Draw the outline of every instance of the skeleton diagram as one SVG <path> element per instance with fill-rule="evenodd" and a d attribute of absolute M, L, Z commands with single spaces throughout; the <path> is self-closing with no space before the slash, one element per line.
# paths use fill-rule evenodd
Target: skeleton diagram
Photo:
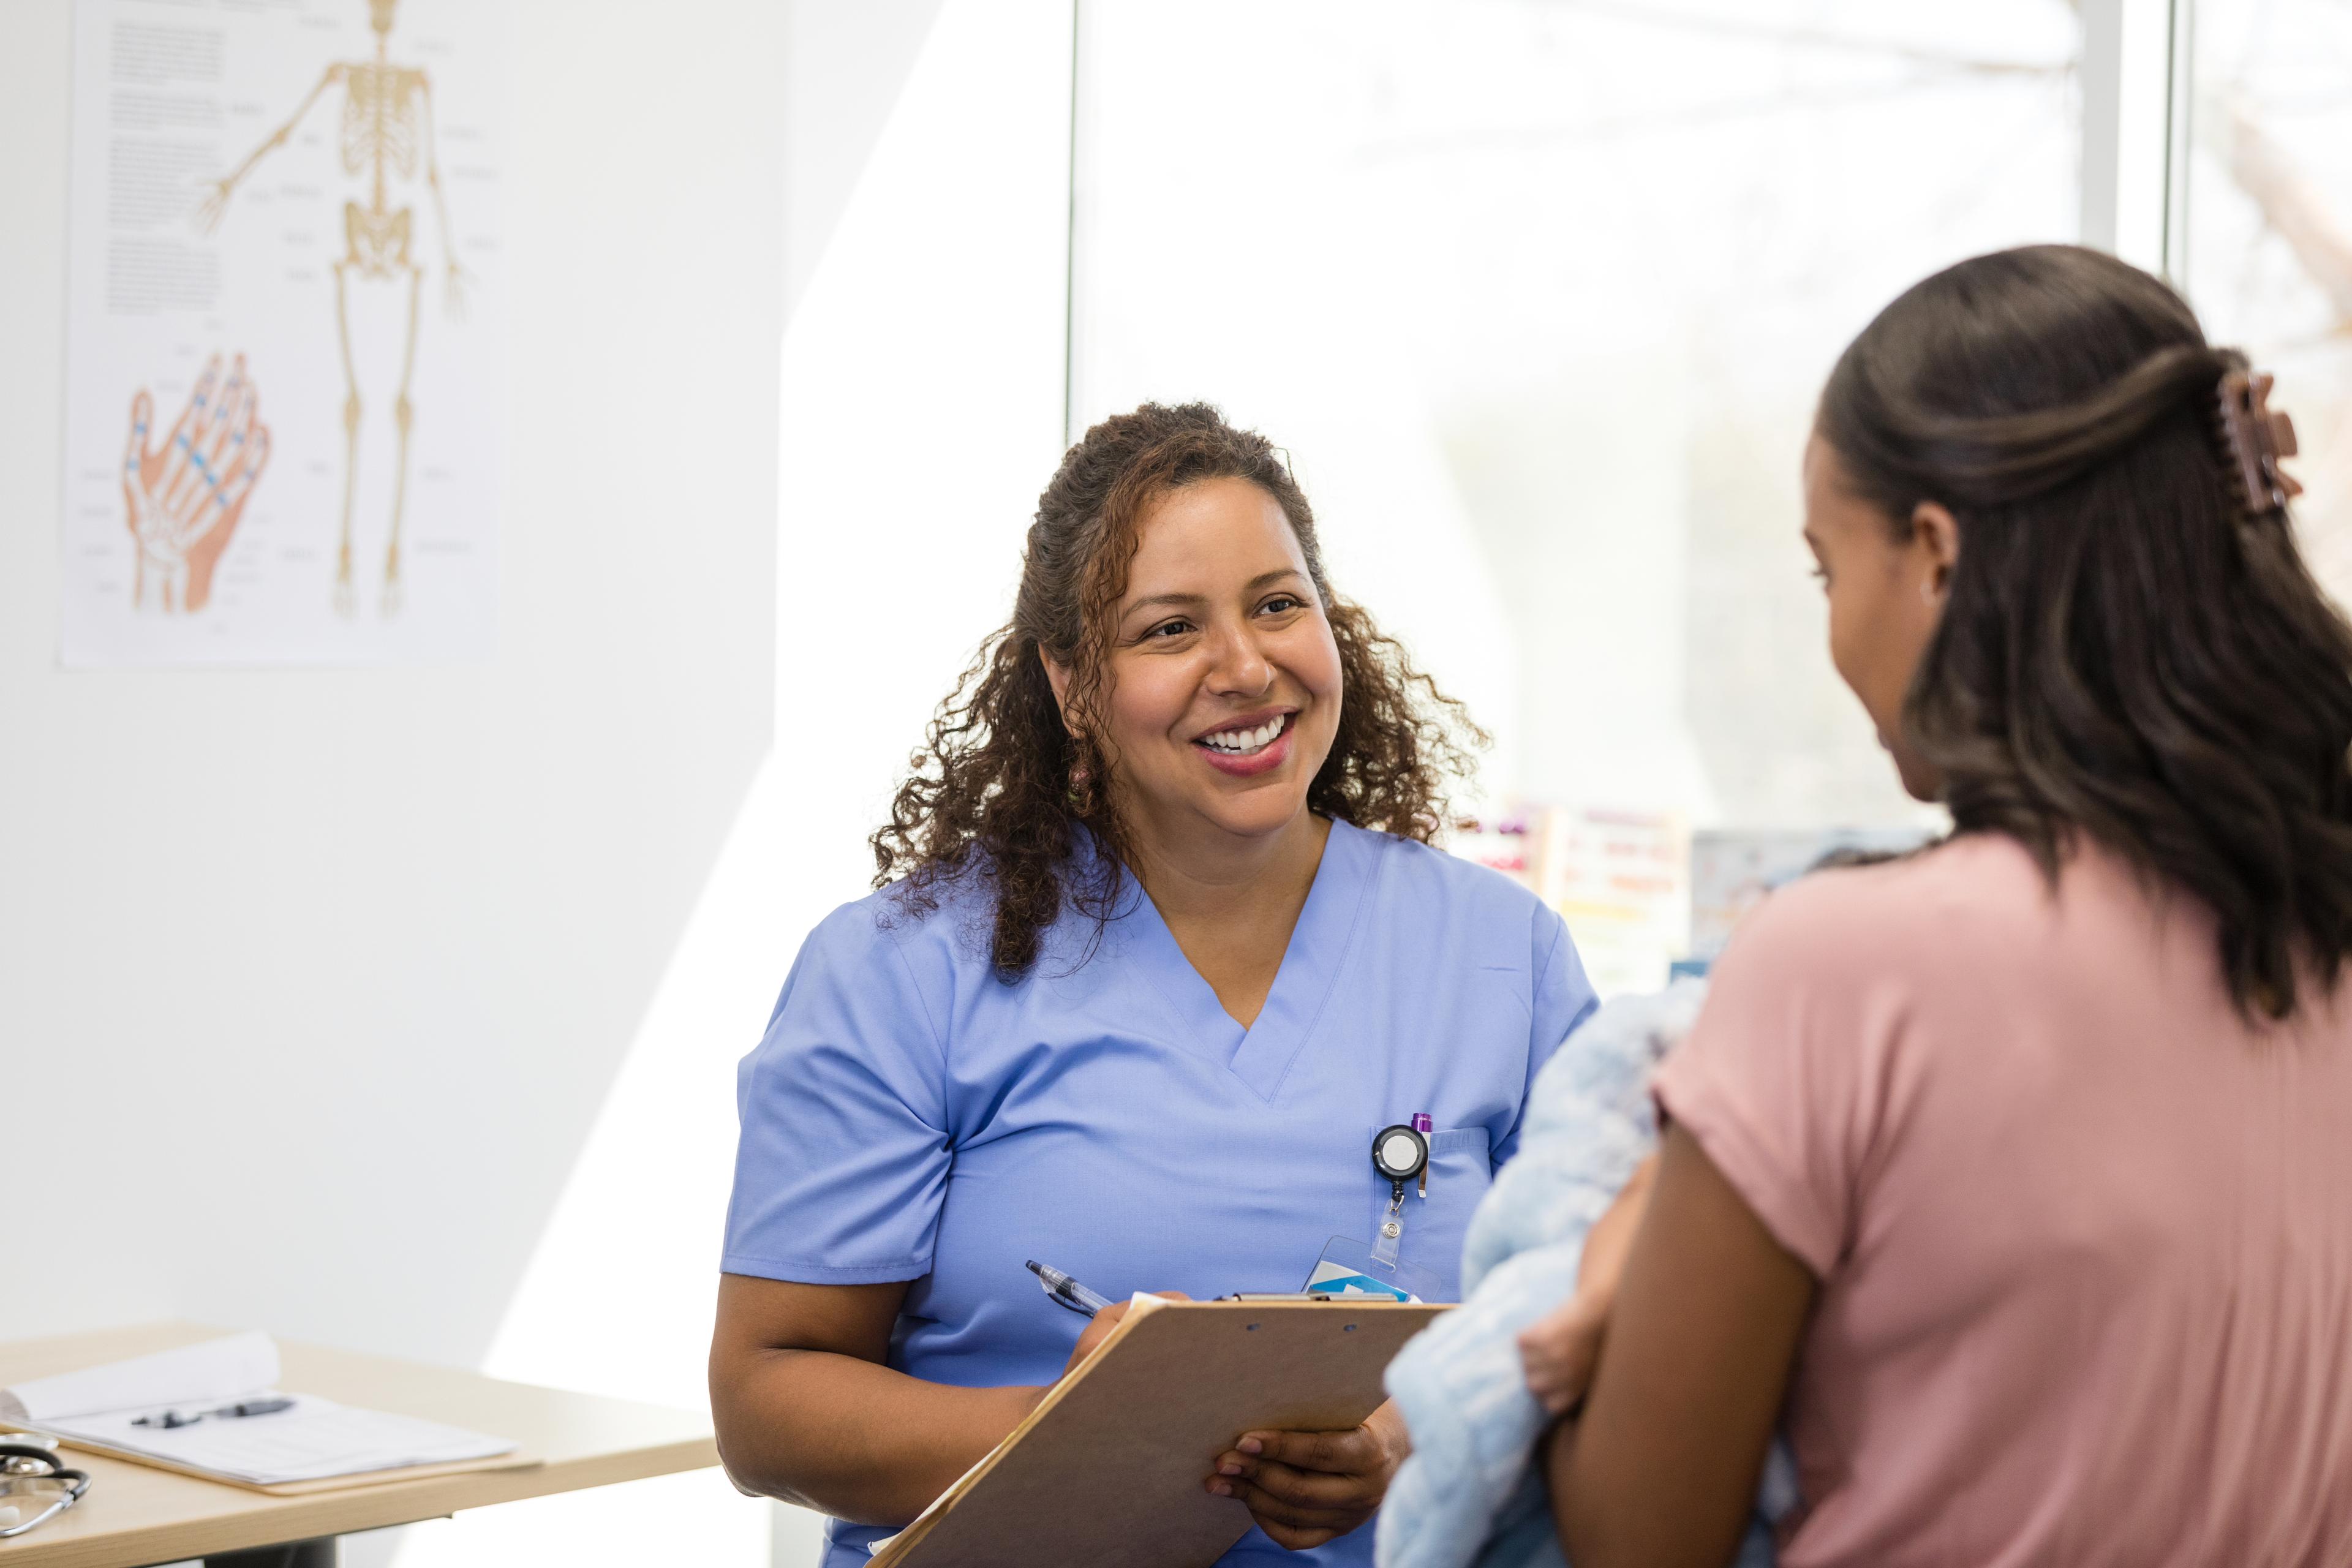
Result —
<path fill-rule="evenodd" d="M 382 598 L 383 614 L 396 614 L 401 601 L 401 531 L 414 413 L 409 393 L 415 365 L 419 298 L 425 269 L 411 256 L 414 208 L 395 197 L 394 181 L 413 185 L 420 168 L 433 203 L 445 268 L 446 307 L 452 319 L 462 319 L 466 273 L 457 259 L 437 164 L 431 87 L 424 69 L 392 63 L 388 42 L 399 0 L 368 0 L 377 48 L 372 60 L 332 63 L 290 117 L 231 174 L 215 184 L 198 210 L 198 223 L 208 233 L 217 226 L 236 188 L 266 155 L 284 145 L 323 93 L 337 86 L 343 90 L 339 152 L 344 174 L 366 180 L 367 204 L 346 200 L 343 206 L 344 254 L 333 262 L 339 346 L 347 390 L 342 411 L 346 454 L 334 595 L 337 611 L 348 616 L 353 608 L 352 515 L 362 413 L 359 380 L 352 347 L 350 301 L 354 282 L 404 284 L 405 319 L 398 386 L 393 408 L 396 451 Z"/>

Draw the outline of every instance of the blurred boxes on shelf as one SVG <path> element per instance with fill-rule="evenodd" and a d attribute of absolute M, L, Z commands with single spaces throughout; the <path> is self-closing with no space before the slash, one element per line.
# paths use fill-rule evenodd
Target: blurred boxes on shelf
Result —
<path fill-rule="evenodd" d="M 1674 972 L 1702 973 L 1720 952 L 1738 920 L 1771 890 L 1834 856 L 1874 857 L 1909 852 L 1936 837 L 1928 828 L 1777 830 L 1691 829 L 1679 815 L 1590 807 L 1518 805 L 1460 826 L 1448 845 L 1453 852 L 1514 878 L 1562 916 L 1571 931 L 1590 978 L 1601 996 L 1658 989 Z"/>
<path fill-rule="evenodd" d="M 1568 923 L 1591 981 L 1601 995 L 1654 989 L 1664 983 L 1668 964 L 1686 946 L 1689 911 L 1687 824 L 1677 815 L 1587 807 L 1528 806 L 1515 808 L 1463 827 L 1449 845 L 1454 852 L 1511 876 L 1561 914 Z"/>
<path fill-rule="evenodd" d="M 1867 829 L 1774 830 L 1703 830 L 1692 835 L 1690 852 L 1691 902 L 1687 957 L 1697 963 L 1710 963 L 1721 952 L 1738 921 L 1772 889 L 1817 868 L 1832 857 L 1873 858 L 1903 854 L 1926 845 L 1938 835 L 1925 826 Z"/>

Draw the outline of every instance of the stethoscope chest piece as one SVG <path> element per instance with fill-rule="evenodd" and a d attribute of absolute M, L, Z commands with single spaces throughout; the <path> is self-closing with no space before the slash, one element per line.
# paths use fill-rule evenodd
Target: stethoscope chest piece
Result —
<path fill-rule="evenodd" d="M 29 1434 L 0 1434 L 0 1498 L 21 1497 L 41 1507 L 28 1519 L 21 1519 L 19 1507 L 0 1507 L 0 1540 L 23 1535 L 79 1500 L 89 1484 L 88 1473 L 60 1465 L 52 1440 Z"/>

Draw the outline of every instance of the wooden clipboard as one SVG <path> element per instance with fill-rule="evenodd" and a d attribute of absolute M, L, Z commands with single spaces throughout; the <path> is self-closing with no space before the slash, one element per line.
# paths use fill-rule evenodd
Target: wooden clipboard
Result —
<path fill-rule="evenodd" d="M 1140 1298 L 1077 1371 L 1065 1377 L 1010 1436 L 873 1556 L 870 1568 L 1034 1568 L 1040 1563 L 1119 1563 L 1124 1568 L 1207 1568 L 1247 1531 L 1252 1521 L 1239 1500 L 1210 1496 L 1202 1487 L 1219 1455 L 1249 1430 L 1341 1430 L 1356 1426 L 1383 1401 L 1382 1373 L 1401 1347 L 1446 1307 L 1372 1301 L 1189 1302 Z"/>

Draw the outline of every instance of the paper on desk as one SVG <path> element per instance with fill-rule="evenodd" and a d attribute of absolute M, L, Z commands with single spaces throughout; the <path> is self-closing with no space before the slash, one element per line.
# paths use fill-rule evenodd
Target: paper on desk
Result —
<path fill-rule="evenodd" d="M 0 1393 L 0 1419 L 131 1458 L 152 1459 L 251 1485 L 265 1486 L 490 1458 L 515 1450 L 514 1442 L 408 1416 L 342 1405 L 313 1395 L 280 1395 L 274 1386 L 279 1373 L 278 1352 L 267 1334 L 251 1332 L 22 1384 Z M 170 1408 L 194 1414 L 235 1402 L 278 1397 L 294 1400 L 287 1410 L 247 1417 L 213 1416 L 170 1429 L 133 1425 L 138 1417 Z"/>
<path fill-rule="evenodd" d="M 115 1411 L 230 1400 L 276 1384 L 280 1364 L 274 1342 L 266 1333 L 252 1331 L 26 1383 L 0 1391 L 0 1419 L 37 1427 L 56 1420 Z"/>
<path fill-rule="evenodd" d="M 295 1395 L 292 1409 L 246 1418 L 215 1418 L 168 1430 L 131 1426 L 138 1410 L 47 1422 L 45 1428 L 63 1437 L 134 1457 L 151 1458 L 252 1485 L 267 1486 L 373 1471 L 489 1458 L 514 1450 L 514 1442 L 404 1415 L 342 1405 L 315 1396 Z M 249 1397 L 268 1391 L 242 1391 Z"/>

